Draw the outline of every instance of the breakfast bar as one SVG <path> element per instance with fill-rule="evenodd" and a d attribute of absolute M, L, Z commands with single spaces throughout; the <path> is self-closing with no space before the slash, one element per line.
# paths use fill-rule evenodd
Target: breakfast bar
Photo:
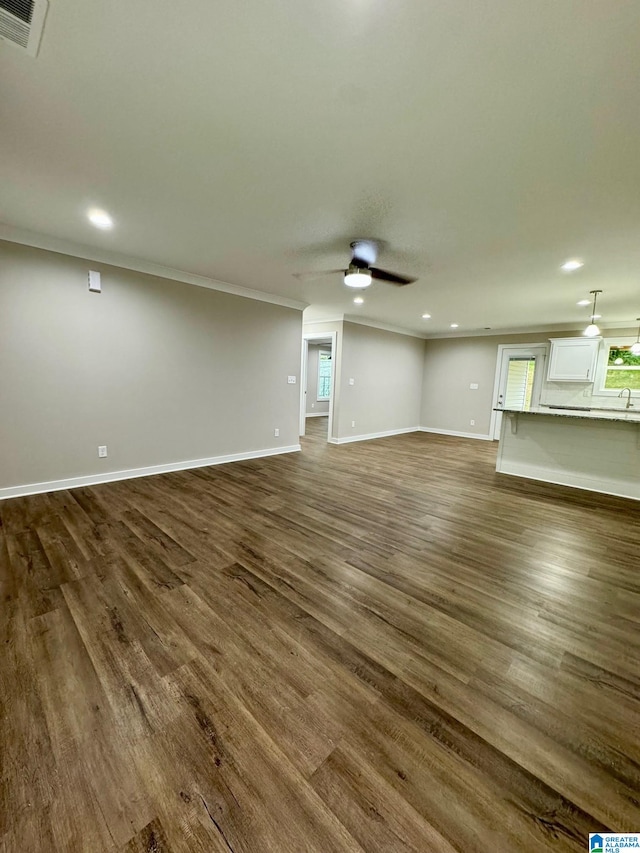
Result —
<path fill-rule="evenodd" d="M 578 409 L 540 406 L 523 410 L 495 409 L 503 413 L 502 425 L 496 470 L 501 473 L 640 500 L 640 413 L 633 410 Z"/>

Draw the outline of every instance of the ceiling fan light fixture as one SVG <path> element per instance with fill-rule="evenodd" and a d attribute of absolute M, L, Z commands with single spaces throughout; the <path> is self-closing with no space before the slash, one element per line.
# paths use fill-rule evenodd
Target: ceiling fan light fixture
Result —
<path fill-rule="evenodd" d="M 344 280 L 344 284 L 349 287 L 356 289 L 363 289 L 371 285 L 372 281 L 372 276 L 370 271 L 366 269 L 358 269 L 350 268 L 345 271 Z"/>

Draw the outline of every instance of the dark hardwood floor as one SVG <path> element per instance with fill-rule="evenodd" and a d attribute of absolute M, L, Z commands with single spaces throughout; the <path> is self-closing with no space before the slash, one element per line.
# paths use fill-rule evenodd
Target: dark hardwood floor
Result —
<path fill-rule="evenodd" d="M 296 454 L 0 502 L 1 656 L 0 660 L 1 846 L 3 853 L 30 851 L 193 851 L 249 853 L 450 852 L 586 851 L 589 830 L 640 830 L 640 508 L 630 502 L 495 475 L 495 445 L 420 433 L 339 447 L 326 444 L 326 425 L 317 418 Z"/>

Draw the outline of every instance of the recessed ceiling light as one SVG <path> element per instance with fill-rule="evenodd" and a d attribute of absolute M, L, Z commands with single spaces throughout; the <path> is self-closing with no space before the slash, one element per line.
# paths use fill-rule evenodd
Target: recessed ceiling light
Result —
<path fill-rule="evenodd" d="M 113 219 L 108 213 L 103 210 L 95 208 L 93 208 L 88 211 L 87 215 L 90 222 L 96 227 L 103 230 L 107 230 L 113 227 Z"/>
<path fill-rule="evenodd" d="M 591 301 L 588 299 L 582 299 L 577 302 L 577 305 L 582 307 L 587 306 L 591 304 Z"/>
<path fill-rule="evenodd" d="M 575 271 L 584 266 L 583 262 L 577 259 L 570 259 L 565 262 L 561 267 L 562 271 L 569 272 Z"/>
<path fill-rule="evenodd" d="M 452 328 L 458 328 L 459 326 L 459 324 L 455 323 L 451 323 L 450 326 Z"/>
<path fill-rule="evenodd" d="M 422 319 L 431 319 L 431 315 L 427 313 L 426 313 L 422 315 Z"/>
<path fill-rule="evenodd" d="M 353 299 L 353 301 L 354 303 L 359 305 L 364 303 L 364 301 L 363 297 L 358 296 Z"/>

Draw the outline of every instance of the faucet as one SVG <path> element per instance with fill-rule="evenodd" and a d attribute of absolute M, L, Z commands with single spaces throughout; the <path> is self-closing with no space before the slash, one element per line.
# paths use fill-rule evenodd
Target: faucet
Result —
<path fill-rule="evenodd" d="M 618 396 L 618 397 L 622 398 L 625 392 L 628 392 L 627 402 L 625 408 L 628 409 L 634 406 L 631 402 L 631 389 L 629 388 L 623 388 L 620 392 Z"/>

